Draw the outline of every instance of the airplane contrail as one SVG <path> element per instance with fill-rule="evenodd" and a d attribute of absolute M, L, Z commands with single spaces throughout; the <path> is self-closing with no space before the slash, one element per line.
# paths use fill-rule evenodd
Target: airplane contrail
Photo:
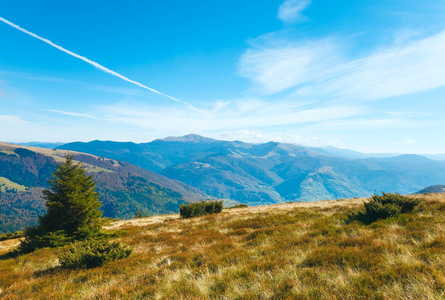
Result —
<path fill-rule="evenodd" d="M 199 110 L 189 103 L 175 98 L 171 96 L 167 95 L 156 90 L 146 86 L 136 81 L 130 79 L 93 61 L 85 57 L 68 50 L 56 44 L 51 41 L 29 31 L 1 17 L 0 16 L 0 21 L 1 21 L 27 34 L 48 44 L 63 52 L 64 52 L 72 56 L 82 60 L 87 63 L 104 72 L 108 73 L 121 79 L 128 82 L 136 85 L 152 92 L 166 97 L 172 100 L 186 105 L 195 110 Z"/>

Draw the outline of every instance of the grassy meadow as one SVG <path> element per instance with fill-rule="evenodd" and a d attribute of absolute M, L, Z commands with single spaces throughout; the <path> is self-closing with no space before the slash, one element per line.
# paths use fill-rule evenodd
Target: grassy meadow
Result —
<path fill-rule="evenodd" d="M 178 215 L 159 216 L 112 223 L 105 229 L 114 236 L 110 239 L 133 247 L 133 253 L 127 258 L 107 263 L 102 267 L 74 270 L 60 268 L 57 255 L 65 249 L 40 249 L 32 253 L 11 258 L 7 253 L 19 243 L 19 239 L 0 241 L 0 298 L 7 299 L 379 299 L 445 299 L 445 194 L 416 195 L 423 203 L 412 212 L 365 225 L 356 221 L 347 223 L 347 212 L 361 209 L 365 199 L 356 199 L 287 204 L 233 209 L 225 209 L 222 213 L 188 219 L 179 219 Z"/>

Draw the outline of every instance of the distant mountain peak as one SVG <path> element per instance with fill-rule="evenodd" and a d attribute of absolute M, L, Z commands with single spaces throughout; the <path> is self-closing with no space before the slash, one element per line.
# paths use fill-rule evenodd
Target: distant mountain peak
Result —
<path fill-rule="evenodd" d="M 163 139 L 159 139 L 163 141 L 174 142 L 192 142 L 196 143 L 201 142 L 208 142 L 206 143 L 214 142 L 217 140 L 201 136 L 197 134 L 190 134 L 186 135 L 177 137 L 173 136 L 167 137 Z"/>
<path fill-rule="evenodd" d="M 412 194 L 434 193 L 445 193 L 445 185 L 433 185 L 428 187 L 427 187 Z"/>

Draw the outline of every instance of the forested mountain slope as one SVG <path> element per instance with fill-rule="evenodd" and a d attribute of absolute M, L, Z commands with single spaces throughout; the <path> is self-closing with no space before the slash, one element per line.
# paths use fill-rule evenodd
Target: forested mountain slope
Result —
<path fill-rule="evenodd" d="M 203 199 L 203 193 L 196 189 L 181 182 L 169 179 L 154 172 L 126 163 L 85 154 L 72 152 L 76 161 L 81 162 L 89 174 L 93 174 L 103 203 L 102 209 L 107 217 L 129 218 L 134 217 L 138 209 L 145 213 L 166 213 L 177 212 L 179 204 Z M 57 167 L 57 161 L 62 161 L 66 151 L 45 149 L 0 143 L 0 232 L 15 231 L 35 223 L 38 215 L 44 214 L 44 203 L 41 192 L 43 188 L 49 188 L 47 180 L 51 177 L 51 172 Z"/>

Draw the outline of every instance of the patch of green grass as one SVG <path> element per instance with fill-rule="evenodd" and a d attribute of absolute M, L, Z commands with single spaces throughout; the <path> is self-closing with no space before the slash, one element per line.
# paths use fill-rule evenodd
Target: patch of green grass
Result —
<path fill-rule="evenodd" d="M 12 150 L 4 150 L 0 151 L 0 153 L 2 153 L 8 155 L 13 155 L 18 157 L 19 155 Z"/>
<path fill-rule="evenodd" d="M 4 177 L 0 177 L 0 191 L 3 192 L 7 191 L 8 190 L 14 190 L 18 192 L 20 192 L 28 190 L 28 187 L 15 183 Z"/>

